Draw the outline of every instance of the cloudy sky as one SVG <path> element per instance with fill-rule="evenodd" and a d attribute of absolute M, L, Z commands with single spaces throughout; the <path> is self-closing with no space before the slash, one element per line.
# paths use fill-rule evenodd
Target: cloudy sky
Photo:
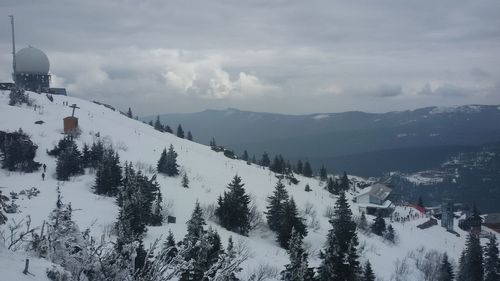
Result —
<path fill-rule="evenodd" d="M 218 109 L 233 107 L 248 110 L 300 114 L 305 113 L 356 110 L 375 112 L 410 109 L 430 105 L 449 106 L 467 104 L 500 104 L 500 0 L 481 1 L 444 0 L 436 1 L 292 1 L 268 0 L 264 1 L 116 0 L 44 0 L 1 0 L 0 5 L 0 81 L 10 80 L 11 55 L 9 14 L 16 14 L 17 49 L 29 45 L 41 48 L 50 57 L 53 86 L 66 87 L 70 95 L 106 102 L 125 110 L 129 105 L 139 115 L 173 112 L 192 112 L 212 108 Z"/>

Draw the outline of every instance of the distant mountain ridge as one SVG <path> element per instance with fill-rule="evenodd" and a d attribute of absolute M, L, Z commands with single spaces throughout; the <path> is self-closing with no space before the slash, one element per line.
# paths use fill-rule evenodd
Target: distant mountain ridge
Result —
<path fill-rule="evenodd" d="M 292 115 L 244 111 L 232 108 L 224 110 L 206 110 L 201 112 L 185 114 L 166 114 L 160 115 L 161 122 L 174 128 L 180 123 L 185 130 L 191 130 L 198 142 L 208 143 L 214 136 L 218 143 L 234 149 L 239 153 L 246 149 L 250 155 L 255 154 L 258 159 L 265 150 L 271 154 L 282 154 L 290 160 L 309 159 L 317 169 L 322 163 L 334 169 L 346 166 L 336 161 L 347 161 L 354 168 L 359 161 L 367 160 L 372 155 L 377 155 L 376 159 L 393 154 L 401 158 L 414 156 L 417 150 L 422 157 L 431 156 L 437 161 L 420 165 L 385 165 L 384 170 L 365 168 L 351 171 L 363 175 L 376 175 L 389 170 L 399 170 L 407 171 L 431 168 L 450 155 L 447 151 L 459 149 L 465 146 L 478 145 L 489 142 L 500 141 L 500 105 L 465 105 L 456 107 L 428 107 L 411 110 L 382 113 L 370 113 L 355 111 L 336 113 L 321 113 L 302 115 Z M 143 117 L 144 121 L 154 120 L 156 116 Z"/>

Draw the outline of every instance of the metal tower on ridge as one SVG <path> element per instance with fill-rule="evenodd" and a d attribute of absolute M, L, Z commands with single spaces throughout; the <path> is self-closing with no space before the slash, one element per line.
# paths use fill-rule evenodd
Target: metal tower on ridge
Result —
<path fill-rule="evenodd" d="M 16 83 L 16 57 L 15 40 L 15 36 L 14 19 L 14 15 L 9 15 L 9 16 L 11 20 L 11 24 L 12 40 L 12 46 L 13 64 L 13 75 L 14 83 Z"/>

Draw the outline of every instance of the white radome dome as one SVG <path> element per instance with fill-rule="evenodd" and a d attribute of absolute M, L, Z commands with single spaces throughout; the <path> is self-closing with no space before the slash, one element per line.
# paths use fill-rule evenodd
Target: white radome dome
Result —
<path fill-rule="evenodd" d="M 16 73 L 40 74 L 44 75 L 48 74 L 50 66 L 48 58 L 46 54 L 42 51 L 34 47 L 29 46 L 20 50 L 16 53 Z"/>

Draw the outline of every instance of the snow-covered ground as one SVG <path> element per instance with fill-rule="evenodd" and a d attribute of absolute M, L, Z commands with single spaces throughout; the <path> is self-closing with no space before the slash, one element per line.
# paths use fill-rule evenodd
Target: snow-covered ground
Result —
<path fill-rule="evenodd" d="M 95 195 L 92 190 L 95 175 L 87 170 L 85 175 L 76 177 L 66 182 L 58 182 L 55 178 L 55 158 L 47 155 L 46 150 L 51 149 L 62 137 L 63 118 L 72 114 L 70 109 L 62 102 L 75 103 L 81 108 L 76 111 L 82 133 L 77 142 L 80 148 L 86 143 L 91 144 L 99 133 L 101 139 L 110 144 L 119 152 L 121 162 L 130 161 L 137 168 L 147 169 L 155 167 L 162 150 L 172 144 L 179 156 L 177 161 L 190 178 L 190 189 L 181 187 L 181 177 L 158 176 L 165 204 L 170 206 L 171 214 L 177 218 L 177 223 L 148 228 L 145 245 L 172 230 L 177 240 L 182 238 L 186 231 L 186 223 L 197 199 L 204 205 L 213 204 L 236 173 L 242 177 L 246 190 L 254 197 L 260 211 L 265 211 L 266 199 L 272 192 L 277 180 L 269 170 L 237 160 L 228 159 L 221 153 L 213 152 L 209 147 L 178 138 L 171 134 L 156 131 L 148 125 L 128 118 L 117 112 L 91 102 L 71 97 L 55 96 L 52 103 L 44 95 L 30 94 L 39 108 L 8 106 L 8 92 L 0 92 L 0 130 L 14 131 L 20 128 L 31 136 L 32 140 L 39 146 L 35 160 L 47 165 L 47 177 L 42 181 L 41 172 L 26 174 L 0 170 L 0 186 L 6 196 L 11 190 L 16 192 L 34 187 L 42 191 L 38 196 L 30 199 L 22 196 L 15 202 L 21 206 L 20 213 L 8 216 L 10 223 L 14 219 L 18 221 L 30 214 L 33 225 L 41 225 L 55 205 L 57 185 L 61 188 L 64 202 L 71 202 L 74 212 L 74 218 L 82 229 L 91 227 L 93 235 L 99 236 L 104 232 L 108 233 L 117 217 L 118 210 L 114 199 Z M 395 245 L 390 245 L 377 236 L 360 234 L 360 243 L 363 247 L 363 259 L 369 259 L 377 275 L 383 280 L 390 280 L 395 261 L 404 257 L 408 251 L 420 247 L 446 252 L 456 261 L 464 246 L 466 234 L 459 229 L 460 238 L 437 226 L 422 231 L 416 227 L 427 219 L 419 218 L 405 223 L 393 223 L 399 242 Z M 317 254 L 322 247 L 330 226 L 324 212 L 335 203 L 335 198 L 323 189 L 323 185 L 317 180 L 298 176 L 300 184 L 288 186 L 288 191 L 302 210 L 308 205 L 312 205 L 319 225 L 315 230 L 310 229 L 305 241 L 312 252 L 310 265 L 317 266 L 319 262 Z M 244 263 L 241 277 L 245 280 L 259 264 L 273 265 L 280 270 L 288 260 L 286 252 L 278 246 L 273 233 L 266 228 L 251 232 L 249 237 L 238 236 L 209 221 L 208 224 L 217 229 L 225 244 L 229 236 L 245 241 L 253 253 L 252 257 Z M 47 280 L 42 269 L 50 263 L 35 258 L 32 269 L 35 276 L 26 276 L 22 274 L 24 252 L 11 253 L 0 246 L 0 277 L 10 276 L 6 280 Z M 351 203 L 354 214 L 359 215 L 357 205 Z M 312 192 L 304 192 L 305 184 L 310 184 Z M 410 280 L 420 280 L 416 273 Z M 42 125 L 34 124 L 39 120 L 45 121 Z M 408 211 L 401 207 L 400 213 Z M 347 196 L 352 199 L 353 194 Z"/>

